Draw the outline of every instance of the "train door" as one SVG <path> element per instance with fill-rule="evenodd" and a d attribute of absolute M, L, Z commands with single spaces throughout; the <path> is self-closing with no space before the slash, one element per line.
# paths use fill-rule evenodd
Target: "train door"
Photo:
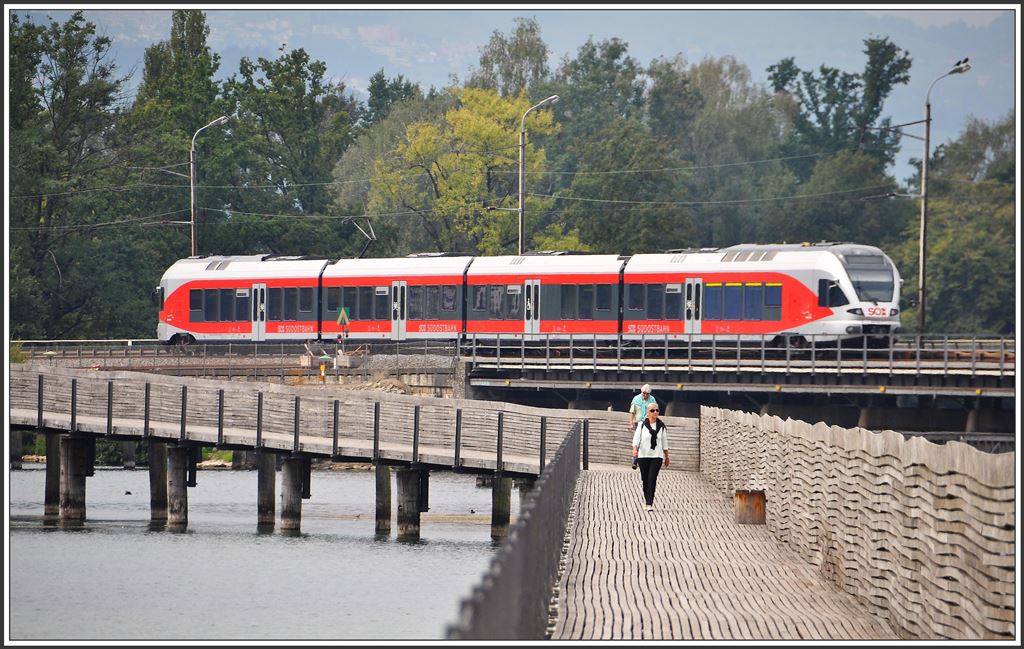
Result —
<path fill-rule="evenodd" d="M 702 291 L 702 280 L 699 278 L 688 278 L 685 283 L 684 294 L 684 333 L 688 333 L 697 334 L 701 333 Z"/>
<path fill-rule="evenodd" d="M 393 340 L 406 340 L 407 309 L 407 281 L 393 281 L 391 288 L 391 306 L 392 336 Z"/>
<path fill-rule="evenodd" d="M 251 307 L 252 329 L 252 338 L 253 342 L 257 342 L 266 340 L 266 284 L 253 284 L 251 288 Z"/>
<path fill-rule="evenodd" d="M 533 337 L 540 333 L 540 279 L 530 279 L 524 281 L 524 337 Z"/>

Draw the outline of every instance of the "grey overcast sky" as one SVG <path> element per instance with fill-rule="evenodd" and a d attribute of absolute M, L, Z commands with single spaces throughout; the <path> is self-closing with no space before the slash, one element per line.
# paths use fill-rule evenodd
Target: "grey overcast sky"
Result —
<path fill-rule="evenodd" d="M 885 36 L 912 56 L 911 82 L 895 89 L 883 108 L 896 124 L 922 119 L 928 86 L 962 57 L 970 57 L 971 71 L 937 82 L 931 94 L 933 112 L 932 139 L 935 145 L 957 137 L 969 115 L 991 121 L 1016 109 L 1020 18 L 1018 4 L 950 5 L 840 5 L 752 7 L 705 5 L 700 9 L 678 5 L 602 5 L 561 7 L 519 4 L 479 6 L 409 5 L 401 9 L 368 4 L 352 10 L 345 5 L 233 5 L 228 8 L 208 3 L 188 6 L 206 10 L 211 48 L 221 56 L 220 79 L 236 74 L 241 57 L 277 58 L 279 47 L 301 48 L 327 65 L 328 74 L 363 100 L 369 76 L 381 68 L 389 78 L 400 74 L 426 88 L 446 86 L 453 77 L 463 81 L 478 63 L 480 51 L 494 31 L 510 33 L 516 16 L 537 18 L 550 52 L 552 70 L 591 36 L 596 41 L 616 37 L 628 43 L 628 53 L 644 66 L 656 58 L 683 54 L 688 61 L 731 55 L 748 67 L 755 82 L 767 83 L 767 67 L 790 55 L 803 70 L 826 65 L 852 73 L 864 70 L 864 39 Z M 51 6 L 7 4 L 7 10 L 30 15 L 36 23 L 66 19 L 76 7 L 113 41 L 113 56 L 122 74 L 134 69 L 132 87 L 140 80 L 144 48 L 169 37 L 172 4 L 156 9 L 84 4 Z M 921 142 L 907 137 L 894 174 L 901 181 L 913 172 L 906 159 L 921 156 Z M 923 135 L 921 125 L 908 127 L 908 133 Z"/>

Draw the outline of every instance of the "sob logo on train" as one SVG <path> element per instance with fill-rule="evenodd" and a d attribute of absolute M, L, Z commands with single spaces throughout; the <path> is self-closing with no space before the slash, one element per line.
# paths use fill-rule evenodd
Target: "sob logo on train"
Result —
<path fill-rule="evenodd" d="M 868 307 L 866 310 L 866 316 L 876 316 L 883 317 L 887 315 L 887 309 L 884 307 Z"/>

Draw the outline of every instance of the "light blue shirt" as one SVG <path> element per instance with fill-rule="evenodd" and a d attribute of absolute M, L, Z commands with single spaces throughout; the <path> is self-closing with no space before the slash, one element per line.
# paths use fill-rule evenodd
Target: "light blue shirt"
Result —
<path fill-rule="evenodd" d="M 629 412 L 634 415 L 637 420 L 647 417 L 647 408 L 652 404 L 657 403 L 653 395 L 649 393 L 648 398 L 644 400 L 642 392 L 633 398 L 629 408 Z"/>

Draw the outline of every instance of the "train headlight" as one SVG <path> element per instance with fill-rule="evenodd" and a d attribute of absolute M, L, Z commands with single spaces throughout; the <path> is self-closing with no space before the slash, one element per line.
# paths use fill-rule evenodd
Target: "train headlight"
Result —
<path fill-rule="evenodd" d="M 861 333 L 861 327 L 858 325 L 851 325 L 846 327 L 846 333 L 851 334 Z"/>
<path fill-rule="evenodd" d="M 890 310 L 890 314 L 891 316 L 895 316 L 899 314 L 899 310 L 898 308 L 894 308 Z"/>
<path fill-rule="evenodd" d="M 856 315 L 863 316 L 863 310 L 860 308 L 852 308 L 847 310 L 848 312 Z"/>

